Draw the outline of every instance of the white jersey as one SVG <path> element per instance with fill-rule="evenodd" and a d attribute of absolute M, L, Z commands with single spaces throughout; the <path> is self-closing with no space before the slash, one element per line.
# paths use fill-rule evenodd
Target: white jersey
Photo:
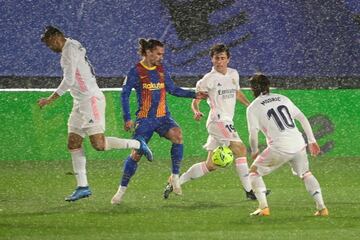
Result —
<path fill-rule="evenodd" d="M 86 56 L 86 49 L 77 41 L 66 37 L 66 41 L 61 54 L 61 66 L 63 70 L 63 79 L 56 91 L 57 94 L 61 96 L 68 90 L 75 101 L 89 100 L 93 96 L 99 97 L 103 96 L 103 94 L 97 85 L 95 75 L 91 66 Z"/>
<path fill-rule="evenodd" d="M 236 98 L 236 93 L 240 90 L 239 81 L 239 75 L 237 70 L 231 68 L 227 68 L 227 72 L 225 75 L 218 72 L 213 68 L 211 72 L 207 73 L 202 79 L 197 82 L 196 87 L 196 92 L 202 91 L 208 93 L 208 97 L 207 102 L 210 106 L 210 110 L 206 125 L 212 122 L 224 122 L 233 123 L 233 118 L 235 110 Z"/>
<path fill-rule="evenodd" d="M 294 119 L 299 119 L 307 135 L 310 142 L 315 142 L 315 140 L 310 126 L 306 118 L 300 110 L 286 97 L 282 95 L 269 93 L 271 94 L 258 96 L 250 105 L 247 109 L 247 118 L 251 149 L 253 153 L 257 152 L 257 140 L 258 131 L 261 130 L 266 137 L 267 143 L 269 147 L 285 153 L 295 153 L 303 149 L 306 145 L 301 133 L 296 126 Z"/>

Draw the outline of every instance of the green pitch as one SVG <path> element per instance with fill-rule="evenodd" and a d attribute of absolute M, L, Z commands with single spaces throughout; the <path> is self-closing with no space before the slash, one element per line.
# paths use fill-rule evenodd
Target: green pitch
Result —
<path fill-rule="evenodd" d="M 360 235 L 360 183 L 359 178 L 360 148 L 356 146 L 360 138 L 360 116 L 358 106 L 360 90 L 282 90 L 276 91 L 289 96 L 304 112 L 310 119 L 316 136 L 325 153 L 321 158 L 311 160 L 312 171 L 321 184 L 325 200 L 330 212 L 330 218 L 313 218 L 314 204 L 300 180 L 292 175 L 287 165 L 265 179 L 266 184 L 272 191 L 269 200 L 272 215 L 267 218 L 249 217 L 249 213 L 255 210 L 257 203 L 246 200 L 238 178 L 233 167 L 228 167 L 183 186 L 184 197 L 171 196 L 167 201 L 162 199 L 162 192 L 170 171 L 169 149 L 171 144 L 155 135 L 150 143 L 155 159 L 152 164 L 143 159 L 130 185 L 121 206 L 111 206 L 110 200 L 117 188 L 123 161 L 129 151 L 96 152 L 85 142 L 85 149 L 88 160 L 88 175 L 93 194 L 90 198 L 73 203 L 66 203 L 63 198 L 74 190 L 75 184 L 70 158 L 66 146 L 66 123 L 71 107 L 71 99 L 68 94 L 41 111 L 36 105 L 37 99 L 50 93 L 0 93 L 2 137 L 0 141 L 0 239 L 77 239 L 157 239 L 262 239 L 358 239 Z M 207 153 L 201 148 L 206 139 L 205 119 L 199 122 L 193 121 L 190 107 L 191 99 L 181 99 L 169 96 L 169 107 L 174 117 L 183 129 L 185 150 L 182 170 L 184 171 L 194 163 L 205 159 Z M 131 134 L 123 131 L 118 92 L 107 92 L 107 135 L 130 138 Z M 235 126 L 247 146 L 245 109 L 239 105 L 236 111 Z M 203 101 L 201 108 L 206 115 L 208 108 Z M 250 98 L 250 92 L 245 92 Z"/>
<path fill-rule="evenodd" d="M 93 194 L 90 198 L 69 204 L 62 199 L 74 189 L 75 180 L 71 173 L 71 160 L 53 161 L 0 161 L 1 184 L 0 189 L 0 239 L 119 239 L 274 239 L 358 239 L 360 232 L 360 185 L 358 175 L 359 158 L 325 158 L 311 159 L 311 167 L 314 174 L 318 179 L 322 187 L 324 197 L 330 212 L 330 218 L 313 218 L 314 204 L 300 180 L 292 175 L 287 165 L 264 179 L 272 192 L 268 199 L 271 207 L 271 216 L 266 218 L 250 217 L 249 213 L 257 207 L 256 202 L 246 200 L 233 165 L 182 186 L 184 195 L 178 198 L 172 194 L 168 200 L 162 200 L 162 191 L 169 172 L 169 160 L 159 159 L 152 163 L 143 159 L 132 181 L 121 205 L 111 206 L 110 200 L 116 190 L 122 161 L 108 160 L 88 160 L 88 175 Z M 184 163 L 183 171 L 200 159 L 191 160 L 187 159 Z"/>

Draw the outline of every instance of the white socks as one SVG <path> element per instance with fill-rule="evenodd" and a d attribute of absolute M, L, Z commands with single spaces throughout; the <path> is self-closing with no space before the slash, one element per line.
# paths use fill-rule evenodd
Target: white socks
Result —
<path fill-rule="evenodd" d="M 105 137 L 105 150 L 116 149 L 129 149 L 127 148 L 139 149 L 140 147 L 140 142 L 136 140 L 132 139 L 122 139 L 115 137 Z"/>
<path fill-rule="evenodd" d="M 268 205 L 266 195 L 266 187 L 262 177 L 256 173 L 250 173 L 249 177 L 251 182 L 252 188 L 259 203 L 259 208 L 262 209 L 268 207 Z"/>
<path fill-rule="evenodd" d="M 72 159 L 73 170 L 76 178 L 77 183 L 77 187 L 78 186 L 84 187 L 89 185 L 88 184 L 86 172 L 86 158 L 84 152 L 82 148 L 78 149 L 77 149 L 70 151 Z"/>
<path fill-rule="evenodd" d="M 122 199 L 126 191 L 127 187 L 121 186 L 120 185 L 116 193 L 111 200 L 111 204 L 120 204 L 122 201 Z"/>
<path fill-rule="evenodd" d="M 251 183 L 249 177 L 249 170 L 247 162 L 246 157 L 240 157 L 235 160 L 235 166 L 239 177 L 244 189 L 248 192 L 252 190 Z"/>
<path fill-rule="evenodd" d="M 316 208 L 319 210 L 321 210 L 325 208 L 326 207 L 323 200 L 321 191 L 319 183 L 315 177 L 313 176 L 311 172 L 306 172 L 308 173 L 304 174 L 303 179 L 306 189 L 313 198 L 316 203 Z"/>
<path fill-rule="evenodd" d="M 185 173 L 180 176 L 180 185 L 181 185 L 191 180 L 202 177 L 203 176 L 209 172 L 209 171 L 206 166 L 206 162 L 205 161 L 203 162 L 197 163 L 191 166 Z"/>

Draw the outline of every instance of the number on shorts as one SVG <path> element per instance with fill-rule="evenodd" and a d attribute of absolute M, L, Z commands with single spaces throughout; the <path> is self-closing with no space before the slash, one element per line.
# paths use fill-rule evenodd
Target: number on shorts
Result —
<path fill-rule="evenodd" d="M 295 126 L 295 124 L 291 116 L 287 107 L 283 105 L 279 105 L 275 111 L 272 107 L 270 110 L 268 110 L 267 114 L 269 119 L 273 118 L 280 131 L 284 131 L 286 127 L 290 129 L 294 128 Z"/>
<path fill-rule="evenodd" d="M 224 126 L 230 131 L 228 132 L 236 132 L 236 130 L 233 126 L 232 124 L 228 124 Z"/>

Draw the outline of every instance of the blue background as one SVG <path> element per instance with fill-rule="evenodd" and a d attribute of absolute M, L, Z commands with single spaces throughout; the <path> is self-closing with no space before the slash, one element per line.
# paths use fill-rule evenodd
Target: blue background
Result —
<path fill-rule="evenodd" d="M 177 7 L 177 20 L 165 0 L 141 1 L 126 0 L 118 1 L 96 1 L 92 0 L 76 1 L 20 1 L 0 0 L 0 43 L 0 76 L 61 76 L 59 56 L 48 49 L 41 43 L 39 38 L 44 26 L 54 24 L 63 30 L 66 35 L 78 40 L 87 48 L 88 54 L 98 76 L 111 77 L 124 76 L 132 65 L 140 59 L 136 52 L 138 37 L 157 38 L 167 43 L 166 63 L 174 75 L 182 76 L 201 75 L 210 70 L 211 66 L 207 53 L 210 46 L 215 43 L 220 42 L 232 45 L 231 67 L 237 68 L 241 75 L 250 75 L 257 71 L 261 71 L 269 75 L 278 76 L 306 77 L 313 76 L 359 76 L 360 22 L 355 20 L 360 11 L 360 1 L 355 0 L 347 1 L 326 0 L 299 1 L 301 0 L 287 1 L 246 0 L 238 1 L 188 1 L 180 0 L 171 2 L 183 7 Z M 207 4 L 228 3 L 226 7 L 216 9 L 205 16 L 195 6 L 197 2 L 205 5 L 201 10 L 206 12 Z M 194 19 L 198 16 L 211 30 L 209 34 L 201 35 Z M 196 25 L 188 24 L 187 32 L 179 32 L 175 25 L 184 23 L 184 18 Z M 233 20 L 241 14 L 245 15 L 246 22 L 236 25 Z M 225 22 L 225 30 L 220 25 Z M 239 39 L 245 40 L 238 44 Z"/>

